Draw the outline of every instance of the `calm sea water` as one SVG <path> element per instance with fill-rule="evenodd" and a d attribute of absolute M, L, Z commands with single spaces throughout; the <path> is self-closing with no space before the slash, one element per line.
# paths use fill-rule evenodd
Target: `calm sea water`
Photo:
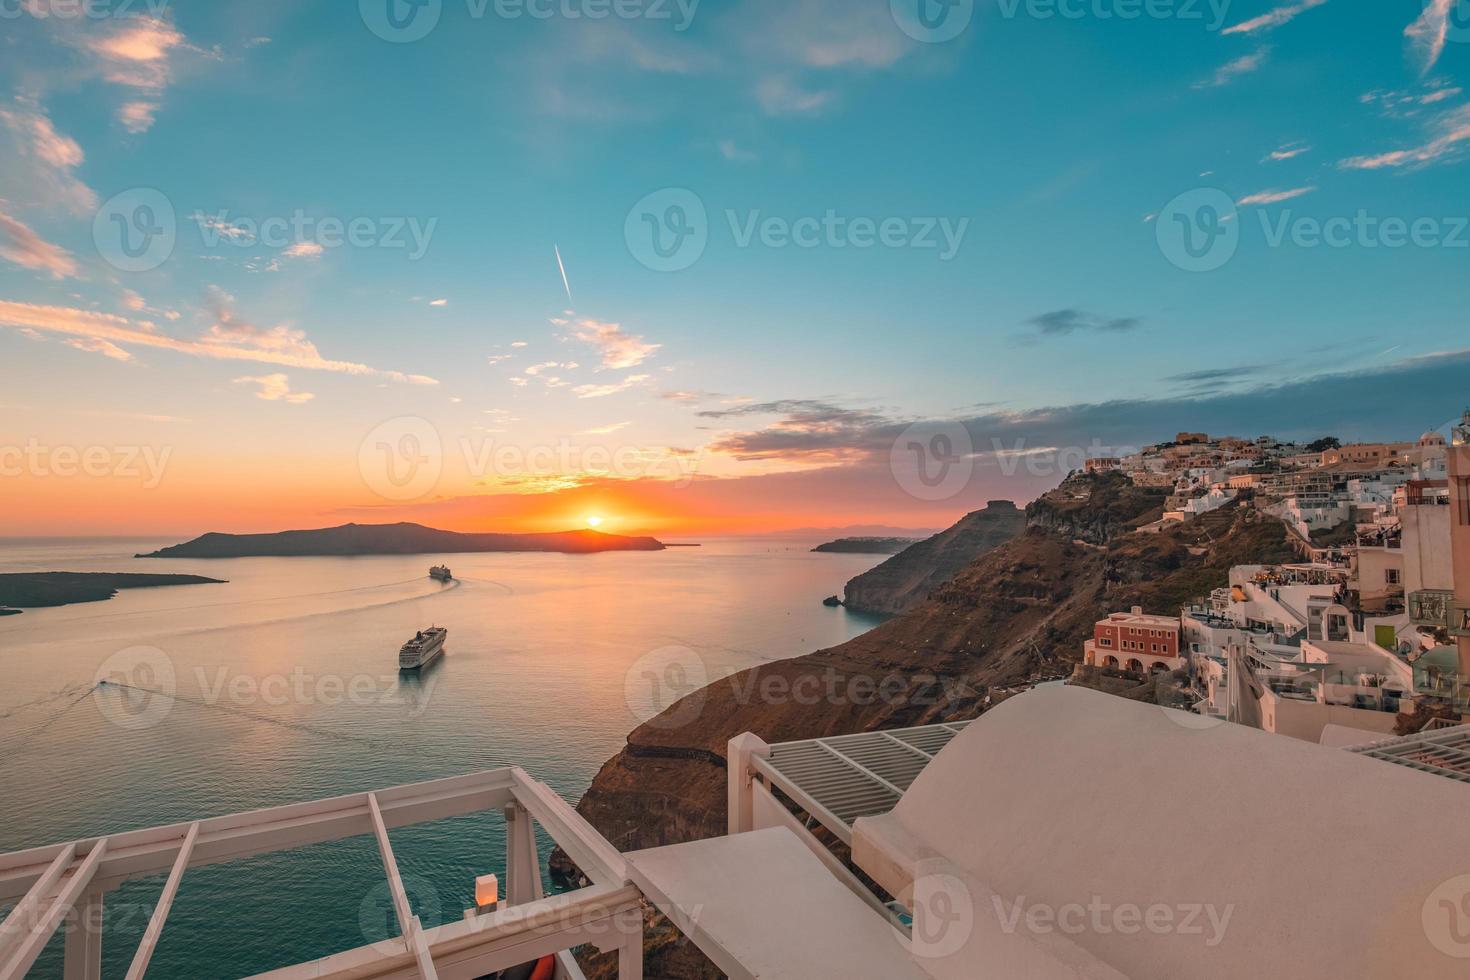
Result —
<path fill-rule="evenodd" d="M 443 586 L 426 578 L 431 556 L 395 557 L 134 561 L 131 556 L 171 541 L 0 541 L 0 571 L 135 571 L 201 574 L 229 583 L 126 591 L 112 600 L 0 617 L 0 851 L 519 764 L 574 802 L 638 723 L 671 694 L 648 678 L 715 679 L 750 666 L 834 645 L 870 628 L 875 621 L 820 605 L 849 578 L 882 560 L 877 556 L 810 554 L 811 542 L 736 540 L 658 553 L 452 556 L 457 583 Z M 150 977 L 237 977 L 380 940 L 397 933 L 374 841 L 357 839 L 189 871 L 149 971 Z M 428 926 L 457 918 L 470 903 L 474 875 L 504 870 L 503 821 L 493 813 L 393 832 L 394 846 L 416 910 Z M 109 894 L 104 925 L 104 977 L 123 976 L 164 879 L 158 875 Z M 397 675 L 396 650 L 415 630 L 435 623 L 450 628 L 447 655 L 415 682 Z M 60 976 L 59 938 L 31 975 Z M 93 686 L 103 674 L 170 696 Z"/>

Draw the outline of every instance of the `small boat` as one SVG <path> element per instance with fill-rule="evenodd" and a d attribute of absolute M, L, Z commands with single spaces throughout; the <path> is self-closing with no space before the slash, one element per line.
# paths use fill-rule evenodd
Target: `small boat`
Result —
<path fill-rule="evenodd" d="M 442 565 L 431 567 L 429 574 L 430 578 L 443 582 L 453 581 L 453 576 L 449 567 Z"/>
<path fill-rule="evenodd" d="M 417 670 L 426 666 L 443 654 L 445 642 L 447 638 L 447 629 L 442 627 L 431 627 L 430 629 L 419 631 L 414 638 L 404 644 L 400 651 L 399 664 L 400 670 Z"/>

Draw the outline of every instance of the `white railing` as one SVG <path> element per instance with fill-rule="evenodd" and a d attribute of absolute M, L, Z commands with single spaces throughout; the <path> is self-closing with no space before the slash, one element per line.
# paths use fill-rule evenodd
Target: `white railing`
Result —
<path fill-rule="evenodd" d="M 64 980 L 93 980 L 100 976 L 101 938 L 95 927 L 105 895 L 129 880 L 168 871 L 169 877 L 127 974 L 128 980 L 143 978 L 176 896 L 191 868 L 366 834 L 376 837 L 400 932 L 398 937 L 264 974 L 272 980 L 406 978 L 465 980 L 555 955 L 559 979 L 583 980 L 569 951 L 587 943 L 618 955 L 620 980 L 642 978 L 642 894 L 629 882 L 624 858 L 552 790 L 516 767 L 478 774 L 59 844 L 0 856 L 0 906 L 17 902 L 0 927 L 0 980 L 20 980 L 56 932 L 66 922 Z M 501 808 L 506 818 L 508 895 L 496 911 L 425 929 L 411 908 L 397 869 L 389 829 Z M 577 891 L 549 897 L 543 894 L 534 825 L 539 823 L 593 883 Z"/>

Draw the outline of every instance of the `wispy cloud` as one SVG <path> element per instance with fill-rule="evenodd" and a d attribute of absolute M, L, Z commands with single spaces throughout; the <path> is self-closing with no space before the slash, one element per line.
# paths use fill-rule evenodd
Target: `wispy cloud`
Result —
<path fill-rule="evenodd" d="M 1069 308 L 1040 314 L 1026 321 L 1040 336 L 1066 336 L 1080 331 L 1095 332 L 1126 332 L 1134 329 L 1142 323 L 1139 317 L 1107 318 L 1082 310 Z"/>
<path fill-rule="evenodd" d="M 626 377 L 621 382 L 600 385 L 590 384 L 579 386 L 572 390 L 578 398 L 587 399 L 606 397 L 628 391 L 646 384 L 650 379 L 649 375 L 638 374 Z"/>
<path fill-rule="evenodd" d="M 1457 159 L 1464 149 L 1463 144 L 1470 140 L 1470 105 L 1465 105 L 1440 116 L 1432 127 L 1437 135 L 1419 146 L 1377 154 L 1352 157 L 1340 161 L 1339 167 L 1354 170 L 1371 170 L 1421 167 Z"/>
<path fill-rule="evenodd" d="M 135 359 L 131 353 L 104 339 L 93 337 L 84 338 L 75 337 L 65 340 L 66 345 L 81 351 L 100 354 L 111 359 L 123 362 L 131 362 Z"/>
<path fill-rule="evenodd" d="M 1261 15 L 1222 30 L 1223 35 L 1242 34 L 1252 34 L 1272 30 L 1289 22 L 1308 10 L 1324 5 L 1329 0 L 1304 0 L 1298 3 L 1280 6 Z"/>
<path fill-rule="evenodd" d="M 572 320 L 557 318 L 551 321 L 554 325 L 568 328 L 571 334 L 576 340 L 594 347 L 598 350 L 602 369 L 621 370 L 638 366 L 661 349 L 662 345 L 649 343 L 641 336 L 625 331 L 620 324 L 600 321 L 590 318 Z"/>
<path fill-rule="evenodd" d="M 1310 152 L 1313 148 L 1309 145 L 1298 141 L 1286 144 L 1271 152 L 1261 162 L 1278 162 L 1292 159 Z"/>
<path fill-rule="evenodd" d="M 119 120 L 128 132 L 136 134 L 145 132 L 152 127 L 156 119 L 156 114 L 159 107 L 156 103 L 145 101 L 131 101 L 123 104 L 119 109 L 118 114 Z"/>
<path fill-rule="evenodd" d="M 607 435 L 615 433 L 631 426 L 632 422 L 622 422 L 585 430 L 580 434 L 589 435 Z"/>
<path fill-rule="evenodd" d="M 433 378 L 373 368 L 363 364 L 324 358 L 300 332 L 283 327 L 260 331 L 234 318 L 217 323 L 204 339 L 182 339 L 159 333 L 152 323 L 94 311 L 0 300 L 0 326 L 108 341 L 123 348 L 140 346 L 169 350 L 181 354 L 215 360 L 256 362 L 279 366 L 377 378 L 416 384 L 438 384 Z"/>
<path fill-rule="evenodd" d="M 1429 0 L 1420 17 L 1403 32 L 1420 64 L 1421 73 L 1428 73 L 1439 60 L 1447 40 L 1450 14 L 1458 0 Z"/>
<path fill-rule="evenodd" d="M 0 155 L 8 161 L 0 171 L 0 192 L 16 199 L 25 198 L 36 205 L 60 207 L 75 214 L 83 214 L 96 209 L 97 195 L 74 174 L 85 158 L 83 150 L 76 141 L 58 131 L 42 107 L 32 100 L 18 99 L 8 108 L 0 108 L 0 118 L 9 147 L 0 141 Z"/>
<path fill-rule="evenodd" d="M 1238 78 L 1256 71 L 1264 64 L 1269 55 L 1270 48 L 1261 48 L 1255 52 L 1233 59 L 1222 66 L 1208 79 L 1195 83 L 1194 88 L 1199 89 L 1222 87 Z"/>
<path fill-rule="evenodd" d="M 829 89 L 823 90 L 807 88 L 788 75 L 773 75 L 760 80 L 756 88 L 757 101 L 768 115 L 777 116 L 816 114 L 830 106 L 835 98 L 835 92 Z"/>
<path fill-rule="evenodd" d="M 268 401 L 281 401 L 294 405 L 307 403 L 316 397 L 313 393 L 292 391 L 286 373 L 274 373 L 268 375 L 253 377 L 242 377 L 233 379 L 235 384 L 252 384 L 258 386 L 255 397 Z"/>
<path fill-rule="evenodd" d="M 72 255 L 64 249 L 46 241 L 20 220 L 0 210 L 0 257 L 23 267 L 44 272 L 57 279 L 75 276 L 77 272 L 77 265 Z"/>
<path fill-rule="evenodd" d="M 321 257 L 324 252 L 324 246 L 315 242 L 305 241 L 295 243 L 283 250 L 282 256 L 289 259 L 301 258 L 306 259 L 313 259 Z"/>
<path fill-rule="evenodd" d="M 1283 190 L 1267 190 L 1248 195 L 1237 201 L 1237 206 L 1267 205 L 1291 200 L 1313 192 L 1317 189 L 1314 185 Z"/>

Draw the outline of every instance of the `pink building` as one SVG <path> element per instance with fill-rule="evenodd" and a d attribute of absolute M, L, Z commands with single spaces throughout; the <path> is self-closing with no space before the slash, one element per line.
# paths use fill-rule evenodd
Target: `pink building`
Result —
<path fill-rule="evenodd" d="M 1107 667 L 1140 673 L 1182 669 L 1185 665 L 1179 654 L 1181 628 L 1179 618 L 1144 614 L 1142 607 L 1134 607 L 1131 612 L 1115 613 L 1096 623 L 1094 637 L 1084 645 L 1084 662 L 1092 666 Z"/>

